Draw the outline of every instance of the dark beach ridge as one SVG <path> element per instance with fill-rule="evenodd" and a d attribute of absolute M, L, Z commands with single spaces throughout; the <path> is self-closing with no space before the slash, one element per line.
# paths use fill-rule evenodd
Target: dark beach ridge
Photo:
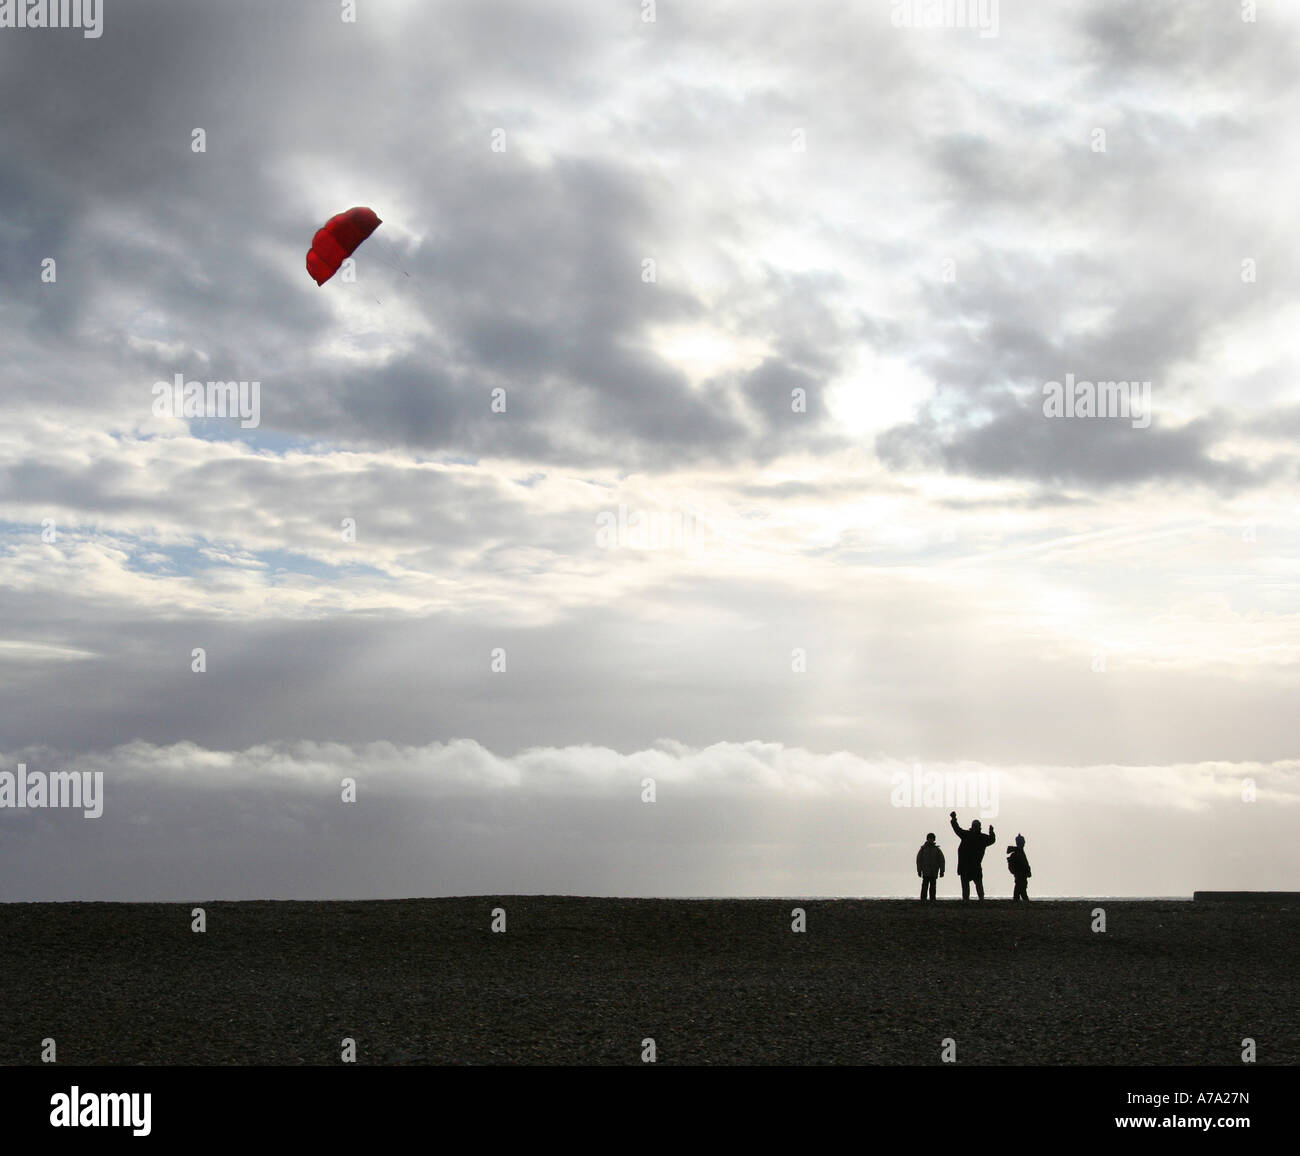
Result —
<path fill-rule="evenodd" d="M 629 899 L 540 896 L 479 896 L 394 901 L 1 904 L 0 926 L 7 989 L 0 1003 L 0 1064 L 39 1064 L 42 1039 L 54 1038 L 60 1065 L 337 1065 L 344 1036 L 354 1038 L 360 1064 L 638 1064 L 645 1038 L 654 1039 L 657 1064 L 939 1064 L 944 1039 L 954 1040 L 957 1062 L 970 1065 L 1242 1065 L 1242 1039 L 1255 1040 L 1259 1065 L 1300 1063 L 1300 908 L 1293 904 L 1110 899 L 972 903 L 842 899 Z M 195 906 L 206 911 L 206 932 L 190 930 Z M 795 907 L 805 912 L 806 931 L 791 931 Z M 498 907 L 505 911 L 505 931 L 490 930 Z M 1105 911 L 1105 932 L 1093 931 L 1096 907 Z"/>

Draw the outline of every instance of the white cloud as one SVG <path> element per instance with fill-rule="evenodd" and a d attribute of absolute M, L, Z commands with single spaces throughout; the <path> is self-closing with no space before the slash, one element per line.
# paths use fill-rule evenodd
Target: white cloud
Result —
<path fill-rule="evenodd" d="M 0 812 L 9 836 L 0 848 L 5 900 L 76 898 L 131 899 L 345 897 L 373 895 L 373 876 L 357 868 L 383 847 L 381 877 L 392 894 L 529 893 L 708 894 L 733 877 L 740 894 L 764 894 L 779 879 L 784 894 L 842 894 L 846 875 L 860 879 L 853 894 L 910 895 L 914 850 L 929 829 L 953 852 L 946 811 L 955 796 L 962 825 L 983 812 L 985 829 L 1027 833 L 1039 895 L 1187 894 L 1204 883 L 1207 840 L 1232 851 L 1232 886 L 1268 888 L 1276 882 L 1276 852 L 1300 805 L 1300 763 L 1074 767 L 1000 767 L 968 762 L 912 764 L 789 748 L 773 742 L 719 743 L 699 749 L 668 742 L 628 754 L 601 747 L 535 748 L 504 759 L 469 739 L 422 746 L 298 742 L 220 753 L 185 742 L 163 748 L 139 741 L 100 753 L 65 758 L 49 750 L 23 756 L 31 771 L 96 771 L 104 773 L 104 817 L 36 810 Z M 948 793 L 934 806 L 910 793 L 913 776 L 927 776 Z M 986 859 L 991 894 L 1000 894 L 1001 848 L 995 845 Z M 992 812 L 975 809 L 974 781 L 992 785 Z M 757 867 L 739 879 L 728 872 L 761 846 Z M 348 779 L 355 783 L 356 802 L 341 801 Z M 655 802 L 643 802 L 647 779 L 654 779 Z M 1096 844 L 1092 856 L 1071 851 L 1079 844 Z M 47 850 L 31 870 L 36 840 Z M 1249 781 L 1254 801 L 1242 801 Z"/>

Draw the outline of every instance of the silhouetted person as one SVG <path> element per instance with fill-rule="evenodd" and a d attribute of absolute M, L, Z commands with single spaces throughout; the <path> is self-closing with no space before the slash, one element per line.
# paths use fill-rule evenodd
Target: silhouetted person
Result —
<path fill-rule="evenodd" d="M 963 901 L 969 900 L 970 883 L 974 881 L 980 901 L 984 898 L 982 879 L 982 861 L 986 848 L 996 841 L 994 830 L 991 824 L 987 836 L 982 833 L 980 820 L 973 820 L 969 830 L 964 830 L 958 825 L 955 811 L 950 813 L 951 826 L 960 839 L 958 855 L 958 873 L 961 880 Z"/>
<path fill-rule="evenodd" d="M 926 835 L 926 841 L 918 851 L 916 859 L 917 873 L 922 879 L 921 900 L 936 901 L 936 877 L 942 877 L 945 872 L 945 859 L 942 851 L 935 841 L 936 837 L 933 832 Z"/>
<path fill-rule="evenodd" d="M 1027 888 L 1027 881 L 1032 874 L 1028 860 L 1023 849 L 1026 841 L 1023 835 L 1018 834 L 1016 838 L 1016 846 L 1007 848 L 1007 860 L 1008 868 L 1015 878 L 1015 884 L 1013 899 L 1028 901 Z"/>

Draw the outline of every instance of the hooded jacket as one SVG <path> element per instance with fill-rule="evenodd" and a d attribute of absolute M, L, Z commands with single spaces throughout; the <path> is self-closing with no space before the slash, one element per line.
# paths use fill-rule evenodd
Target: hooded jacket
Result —
<path fill-rule="evenodd" d="M 1027 857 L 1022 847 L 1017 846 L 1008 849 L 1007 861 L 1010 872 L 1015 876 L 1029 878 L 1032 874 Z"/>
<path fill-rule="evenodd" d="M 916 858 L 917 871 L 923 876 L 937 876 L 946 869 L 944 854 L 938 844 L 927 841 L 921 846 Z"/>
<path fill-rule="evenodd" d="M 958 855 L 958 875 L 962 876 L 982 874 L 982 861 L 986 848 L 997 840 L 992 831 L 988 833 L 972 828 L 964 830 L 959 826 L 955 818 L 950 818 L 951 827 L 960 839 Z"/>

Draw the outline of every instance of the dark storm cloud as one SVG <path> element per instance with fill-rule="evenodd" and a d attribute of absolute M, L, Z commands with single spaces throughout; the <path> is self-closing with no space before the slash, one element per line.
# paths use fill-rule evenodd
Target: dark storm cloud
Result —
<path fill-rule="evenodd" d="M 1170 259 L 1164 276 L 1128 276 L 1135 263 L 1108 261 L 1093 253 L 1052 261 L 1030 252 L 982 250 L 961 266 L 957 282 L 928 289 L 934 335 L 913 333 L 918 359 L 936 380 L 936 393 L 912 421 L 880 433 L 875 445 L 884 463 L 893 467 L 937 466 L 953 473 L 1107 485 L 1165 478 L 1231 490 L 1267 482 L 1284 463 L 1263 466 L 1225 456 L 1220 443 L 1234 432 L 1240 419 L 1228 411 L 1211 412 L 1175 428 L 1161 420 L 1161 409 L 1189 398 L 1181 366 L 1199 355 L 1208 336 L 1232 318 L 1247 320 L 1260 302 L 1222 269 L 1209 274 L 1197 257 Z M 1154 417 L 1148 428 L 1136 429 L 1125 419 L 1056 419 L 1043 416 L 1044 385 L 1064 381 L 1069 373 L 1080 381 L 1149 382 Z M 1082 308 L 1098 310 L 1107 321 L 1079 331 L 1068 326 L 1069 311 Z"/>
<path fill-rule="evenodd" d="M 924 421 L 886 431 L 877 439 L 877 451 L 891 467 L 937 465 L 952 472 L 987 477 L 1021 477 L 1048 483 L 1123 486 L 1164 478 L 1204 484 L 1227 492 L 1274 477 L 1275 470 L 1255 469 L 1243 463 L 1217 461 L 1210 453 L 1224 427 L 1208 418 L 1176 429 L 1136 429 L 1129 419 L 1058 419 L 1044 417 L 1040 395 L 1022 404 L 1008 396 L 992 418 L 979 424 L 963 425 L 947 434 L 936 421 Z"/>
<path fill-rule="evenodd" d="M 22 494 L 28 501 L 99 513 L 111 512 L 156 513 L 168 505 L 163 495 L 128 495 L 115 488 L 131 473 L 128 468 L 118 463 L 110 462 L 83 466 L 78 468 L 32 462 L 22 462 L 0 467 L 0 493 Z"/>
<path fill-rule="evenodd" d="M 925 314 L 891 337 L 892 348 L 913 358 L 936 383 L 937 395 L 914 420 L 878 435 L 876 446 L 887 466 L 926 465 L 957 474 L 1107 484 L 1163 479 L 1231 490 L 1265 483 L 1287 464 L 1238 461 L 1221 443 L 1239 428 L 1237 415 L 1217 411 L 1173 429 L 1160 419 L 1161 401 L 1186 404 L 1191 391 L 1178 367 L 1196 363 L 1223 333 L 1277 308 L 1290 289 L 1287 277 L 1269 276 L 1243 293 L 1238 267 L 1243 257 L 1294 246 L 1242 208 L 1240 177 L 1253 171 L 1266 189 L 1273 103 L 1296 86 L 1294 44 L 1244 23 L 1232 6 L 1158 4 L 1090 8 L 1080 15 L 1078 51 L 1089 66 L 1078 82 L 1079 106 L 1047 109 L 1018 92 L 1019 104 L 990 95 L 975 107 L 998 109 L 985 131 L 932 131 L 917 143 L 928 155 L 949 230 L 965 240 L 955 282 L 927 288 Z M 1102 422 L 1044 423 L 1031 393 L 1068 373 L 1089 380 L 1151 380 L 1157 417 L 1146 432 Z M 930 103 L 958 120 L 959 96 L 939 90 Z M 1069 319 L 1081 307 L 1103 314 L 1081 328 Z M 1106 129 L 1106 152 L 1092 151 L 1091 132 Z M 996 230 L 1016 237 L 990 245 L 983 239 Z M 1056 232 L 1086 242 L 1087 248 L 1056 242 Z"/>
<path fill-rule="evenodd" d="M 531 6 L 367 13 L 373 27 L 347 26 L 317 5 L 176 8 L 136 5 L 115 14 L 113 50 L 94 52 L 47 40 L 7 61 L 0 99 L 38 90 L 53 94 L 12 127 L 4 177 L 13 220 L 2 254 L 34 274 L 43 255 L 60 260 L 59 285 L 10 288 L 35 339 L 66 342 L 103 357 L 93 402 L 131 403 L 147 383 L 173 375 L 262 380 L 266 389 L 264 428 L 366 446 L 386 445 L 596 461 L 622 460 L 664 464 L 740 454 L 749 435 L 738 397 L 699 395 L 649 347 L 648 327 L 703 317 L 703 305 L 682 284 L 642 282 L 641 263 L 671 232 L 671 189 L 628 156 L 526 158 L 530 119 L 510 111 L 528 90 L 589 89 L 621 23 L 575 8 L 543 13 Z M 359 196 L 371 171 L 408 206 L 407 227 L 433 228 L 434 236 L 407 258 L 414 281 L 378 286 L 380 251 L 361 251 L 362 281 L 399 305 L 415 304 L 446 339 L 382 367 L 340 366 L 309 351 L 332 335 L 336 320 L 300 267 L 320 198 L 292 181 L 302 166 L 350 172 Z M 85 378 L 63 373 L 50 382 L 48 400 L 70 402 L 87 391 Z M 132 334 L 191 351 L 171 359 L 127 346 Z M 490 421 L 489 390 L 507 388 L 510 416 Z M 507 132 L 505 154 L 491 152 L 489 132 L 500 124 Z M 207 153 L 189 150 L 194 127 L 207 131 Z M 365 287 L 329 285 L 336 296 Z M 415 21 L 396 37 L 393 24 Z"/>
<path fill-rule="evenodd" d="M 757 283 L 742 273 L 723 310 L 774 349 L 758 369 L 720 377 L 701 393 L 650 348 L 651 327 L 708 320 L 706 304 L 684 283 L 641 281 L 641 260 L 682 244 L 681 190 L 639 158 L 637 142 L 705 144 L 704 111 L 720 150 L 781 137 L 792 123 L 845 127 L 840 107 L 806 99 L 816 58 L 848 84 L 823 37 L 851 35 L 874 48 L 898 99 L 917 40 L 831 13 L 821 34 L 806 26 L 774 52 L 771 21 L 761 12 L 735 26 L 737 60 L 754 79 L 748 103 L 673 79 L 663 117 L 628 124 L 625 154 L 535 158 L 525 146 L 546 134 L 525 100 L 528 92 L 597 96 L 608 79 L 607 50 L 638 34 L 629 58 L 651 69 L 675 58 L 694 60 L 698 44 L 670 20 L 653 34 L 593 8 L 458 5 L 435 12 L 377 8 L 355 27 L 317 5 L 131 6 L 115 14 L 113 46 L 53 36 L 7 52 L 0 99 L 38 91 L 49 95 L 9 126 L 0 183 L 11 225 L 0 236 L 5 263 L 33 270 L 48 253 L 61 259 L 58 287 L 22 280 L 5 291 L 28 336 L 13 342 L 16 379 L 47 379 L 45 399 L 139 408 L 142 387 L 173 373 L 264 381 L 266 429 L 368 447 L 393 446 L 593 463 L 618 458 L 649 469 L 836 445 L 819 399 L 857 346 L 904 353 L 943 387 L 973 390 L 1005 417 L 1004 383 L 1052 379 L 1069 369 L 1095 379 L 1157 378 L 1173 359 L 1188 357 L 1224 302 L 1175 276 L 1137 281 L 1105 254 L 1026 254 L 985 244 L 957 283 L 927 297 L 928 316 L 847 322 L 826 308 L 852 293 L 843 275 L 770 273 Z M 946 130 L 941 116 L 920 143 L 931 169 L 928 197 L 945 198 L 952 223 L 978 227 L 993 212 L 1123 220 L 1129 187 L 1038 106 L 1003 104 L 989 132 Z M 362 285 L 331 284 L 326 298 L 306 282 L 297 252 L 316 223 L 318 191 L 294 178 L 305 172 L 374 174 L 405 205 L 405 227 L 431 230 L 420 250 L 405 254 L 413 278 L 384 282 L 379 250 L 361 252 Z M 1177 87 L 1196 81 L 1182 66 L 1203 47 L 1210 6 L 1189 17 L 1172 8 L 1141 16 L 1110 9 L 1083 17 L 1079 43 L 1095 57 L 1091 83 L 1101 87 L 1120 48 Z M 347 365 L 313 350 L 336 331 L 330 301 L 381 290 L 381 298 L 418 309 L 440 335 L 381 365 Z M 1223 116 L 1189 132 L 1170 121 L 1123 170 L 1163 189 L 1187 182 L 1178 158 L 1180 133 L 1210 153 L 1228 147 L 1243 125 Z M 1054 324 L 1073 301 L 1120 293 L 1113 322 L 1065 354 Z M 1250 61 L 1283 51 L 1239 35 L 1215 51 L 1205 85 L 1228 84 Z M 80 372 L 48 373 L 37 340 L 66 343 L 65 368 L 81 356 L 103 358 L 93 384 Z M 1015 428 L 982 423 L 981 449 L 931 456 L 953 470 L 989 468 L 988 438 Z M 747 195 L 741 180 L 718 189 L 717 235 L 743 246 L 746 237 L 726 211 L 727 197 Z M 884 117 L 873 150 L 891 150 L 888 125 L 909 136 L 909 120 Z M 172 358 L 127 343 L 131 335 L 190 351 Z M 808 390 L 809 412 L 789 422 L 789 389 Z M 1151 457 L 1185 477 L 1185 449 Z M 198 157 L 188 148 L 193 127 L 206 128 L 210 151 Z M 1008 449 L 1014 476 L 1032 475 L 1031 456 Z M 490 389 L 508 393 L 508 416 L 489 413 Z M 708 35 L 718 22 L 694 13 L 686 26 Z M 489 150 L 493 127 L 506 130 L 507 152 Z M 798 77 L 792 92 L 764 77 Z M 907 441 L 925 440 L 921 414 Z"/>
<path fill-rule="evenodd" d="M 1095 79 L 1113 89 L 1120 83 L 1136 86 L 1158 82 L 1196 87 L 1218 83 L 1273 89 L 1278 84 L 1295 85 L 1296 46 L 1285 37 L 1268 35 L 1265 22 L 1243 20 L 1246 5 L 1212 0 L 1161 0 L 1141 5 L 1112 2 L 1080 7 L 1078 26 L 1084 37 L 1080 54 L 1092 60 Z"/>

